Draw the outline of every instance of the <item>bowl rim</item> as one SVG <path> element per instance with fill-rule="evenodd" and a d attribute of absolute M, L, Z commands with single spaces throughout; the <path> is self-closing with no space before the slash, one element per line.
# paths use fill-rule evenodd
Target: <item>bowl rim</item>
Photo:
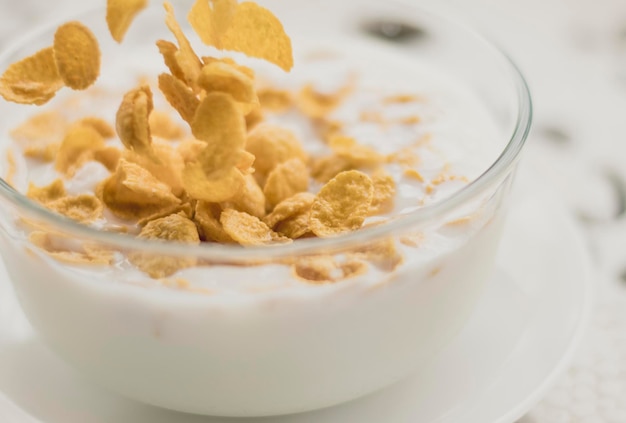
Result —
<path fill-rule="evenodd" d="M 195 256 L 219 262 L 232 263 L 263 259 L 274 259 L 339 251 L 389 236 L 404 229 L 431 221 L 478 197 L 492 186 L 504 180 L 514 168 L 530 132 L 533 116 L 533 105 L 529 87 L 521 71 L 512 59 L 501 49 L 478 32 L 464 23 L 426 7 L 411 4 L 404 0 L 393 0 L 389 2 L 408 7 L 425 15 L 439 19 L 454 27 L 467 32 L 486 48 L 508 68 L 510 81 L 514 84 L 517 97 L 517 120 L 506 145 L 494 162 L 474 180 L 444 199 L 396 218 L 382 225 L 375 225 L 335 237 L 303 239 L 293 243 L 264 246 L 246 246 L 211 243 L 202 243 L 195 245 L 166 241 L 141 239 L 129 234 L 106 231 L 79 223 L 61 215 L 52 212 L 19 192 L 0 176 L 0 196 L 12 203 L 29 217 L 36 219 L 65 234 L 107 245 L 130 250 L 148 251 L 154 253 L 177 256 Z M 62 22 L 53 19 L 14 41 L 0 53 L 0 63 L 7 62 L 7 58 L 26 45 L 28 41 L 58 26 Z M 90 7 L 79 10 L 74 18 L 78 18 L 101 8 Z"/>

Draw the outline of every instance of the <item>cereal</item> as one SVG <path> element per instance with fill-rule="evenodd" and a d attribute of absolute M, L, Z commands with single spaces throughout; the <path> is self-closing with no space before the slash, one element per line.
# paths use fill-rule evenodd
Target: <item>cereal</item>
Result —
<path fill-rule="evenodd" d="M 243 117 L 237 109 L 237 105 L 231 96 L 227 94 L 218 92 L 208 93 L 197 109 L 191 124 L 192 133 L 196 139 L 206 142 L 218 151 L 222 151 L 230 156 L 233 151 L 242 150 L 245 143 L 245 123 Z M 219 144 L 228 144 L 228 146 L 222 146 Z"/>
<path fill-rule="evenodd" d="M 288 237 L 295 240 L 311 233 L 310 224 L 310 210 L 307 210 L 287 219 L 281 221 L 275 226 L 275 231 Z"/>
<path fill-rule="evenodd" d="M 73 21 L 63 25 L 57 29 L 54 38 L 54 57 L 59 74 L 65 85 L 72 89 L 79 90 L 84 90 L 93 84 L 99 76 L 100 70 L 100 51 L 98 43 L 93 33 L 85 26 L 79 22 Z"/>
<path fill-rule="evenodd" d="M 309 172 L 304 162 L 298 158 L 293 158 L 277 165 L 269 174 L 263 190 L 266 200 L 266 205 L 268 210 L 272 210 L 278 203 L 300 192 L 308 191 L 309 182 Z"/>
<path fill-rule="evenodd" d="M 49 47 L 41 50 L 31 56 L 12 64 L 8 68 L 0 78 L 0 94 L 5 100 L 17 103 L 26 104 L 42 105 L 52 99 L 58 90 L 62 88 L 64 84 L 63 80 L 60 75 L 55 62 L 53 48 Z"/>
<path fill-rule="evenodd" d="M 171 141 L 178 140 L 183 137 L 185 133 L 184 129 L 173 120 L 172 119 L 169 113 L 153 110 L 149 117 L 149 123 L 150 131 L 153 136 L 162 138 Z"/>
<path fill-rule="evenodd" d="M 180 197 L 183 193 L 182 174 L 184 167 L 183 159 L 175 148 L 167 142 L 156 140 L 152 146 L 153 155 L 149 158 L 128 150 L 124 151 L 123 158 L 129 162 L 135 163 L 151 173 L 155 178 L 169 186 L 173 194 Z"/>
<path fill-rule="evenodd" d="M 360 228 L 369 212 L 373 196 L 373 183 L 367 175 L 361 172 L 353 170 L 340 173 L 321 189 L 312 205 L 310 223 L 312 232 L 321 237 L 329 237 L 356 230 Z"/>
<path fill-rule="evenodd" d="M 233 167 L 208 174 L 204 170 L 201 162 L 195 162 L 186 165 L 182 175 L 183 186 L 190 197 L 199 200 L 211 202 L 222 202 L 231 200 L 239 195 L 245 183 L 245 177 L 239 170 Z"/>
<path fill-rule="evenodd" d="M 274 113 L 281 113 L 286 111 L 292 106 L 294 101 L 292 96 L 289 91 L 265 87 L 257 91 L 257 93 L 261 107 Z"/>
<path fill-rule="evenodd" d="M 103 210 L 103 203 L 93 195 L 83 194 L 76 196 L 67 196 L 50 201 L 46 203 L 46 207 L 56 212 L 81 223 L 89 223 L 94 221 L 101 217 Z"/>
<path fill-rule="evenodd" d="M 110 172 L 114 172 L 118 165 L 120 159 L 122 155 L 122 151 L 116 147 L 112 146 L 106 146 L 95 150 L 93 153 L 93 160 L 97 161 L 106 167 Z"/>
<path fill-rule="evenodd" d="M 149 123 L 149 116 L 153 109 L 152 93 L 149 86 L 142 86 L 126 93 L 118 110 L 116 116 L 116 129 L 120 139 L 126 148 L 139 154 L 151 157 L 155 156 L 152 150 L 152 140 Z"/>
<path fill-rule="evenodd" d="M 214 46 L 220 49 L 222 48 L 221 39 L 231 23 L 237 7 L 237 0 L 196 0 L 188 15 L 188 20 L 195 31 L 201 39 L 203 43 L 210 46 Z"/>
<path fill-rule="evenodd" d="M 348 85 L 331 94 L 323 94 L 315 90 L 312 84 L 308 84 L 300 90 L 297 99 L 297 105 L 302 112 L 312 118 L 323 118 L 335 110 L 352 90 L 352 86 Z"/>
<path fill-rule="evenodd" d="M 237 197 L 234 198 L 228 202 L 223 204 L 223 208 L 231 208 L 239 211 L 244 212 L 259 218 L 265 217 L 266 199 L 264 193 L 252 175 L 246 175 L 243 187 Z"/>
<path fill-rule="evenodd" d="M 183 71 L 177 62 L 176 55 L 178 51 L 178 47 L 173 43 L 169 41 L 163 40 L 157 40 L 156 44 L 158 48 L 160 53 L 163 57 L 165 65 L 167 66 L 171 74 L 172 75 L 181 81 L 185 82 L 185 76 Z"/>
<path fill-rule="evenodd" d="M 304 162 L 308 161 L 308 156 L 304 151 L 300 143 L 292 132 L 288 130 L 272 124 L 264 123 L 254 128 L 248 135 L 246 143 L 246 150 L 251 153 L 256 157 L 255 166 L 255 176 L 260 184 L 264 185 L 266 179 L 269 173 L 275 166 L 292 158 L 298 158 Z"/>
<path fill-rule="evenodd" d="M 235 101 L 245 104 L 250 110 L 256 104 L 258 104 L 258 99 L 254 87 L 253 79 L 238 70 L 234 66 L 221 62 L 217 61 L 204 66 L 198 81 L 198 85 L 208 93 L 219 92 L 230 94 Z"/>
<path fill-rule="evenodd" d="M 189 123 L 191 123 L 200 102 L 190 88 L 185 85 L 182 81 L 171 75 L 167 74 L 160 74 L 158 80 L 159 89 L 164 95 L 169 104 L 178 112 L 182 119 Z"/>
<path fill-rule="evenodd" d="M 107 6 L 106 21 L 110 32 L 113 39 L 119 43 L 121 43 L 135 16 L 147 6 L 147 0 L 107 0 Z"/>
<path fill-rule="evenodd" d="M 220 216 L 222 212 L 222 208 L 218 204 L 199 201 L 196 205 L 194 219 L 203 240 L 208 242 L 229 243 L 234 243 L 235 241 L 231 237 L 224 229 L 220 221 Z"/>
<path fill-rule="evenodd" d="M 51 143 L 53 144 L 41 145 L 35 145 L 27 146 L 23 151 L 24 156 L 27 157 L 45 162 L 50 162 L 54 161 L 58 153 L 60 143 Z"/>
<path fill-rule="evenodd" d="M 190 219 L 193 217 L 194 211 L 192 205 L 189 203 L 184 203 L 180 204 L 176 204 L 158 211 L 153 214 L 146 217 L 142 218 L 137 221 L 137 225 L 141 227 L 146 225 L 152 221 L 175 214 L 180 214 Z"/>
<path fill-rule="evenodd" d="M 291 243 L 291 239 L 285 237 L 273 231 L 264 223 L 256 217 L 243 212 L 239 212 L 232 209 L 225 209 L 220 216 L 220 221 L 223 226 L 224 231 L 235 241 L 244 246 L 252 246 L 278 244 Z"/>
<path fill-rule="evenodd" d="M 115 173 L 101 183 L 98 189 L 98 195 L 111 212 L 120 218 L 132 220 L 152 215 L 161 209 L 180 204 L 180 199 L 173 195 L 169 186 L 161 182 L 148 171 L 136 164 L 121 159 Z"/>
<path fill-rule="evenodd" d="M 68 127 L 68 122 L 64 115 L 57 111 L 47 111 L 36 114 L 12 130 L 10 134 L 13 139 L 23 144 L 31 146 L 35 144 L 38 145 L 44 145 L 56 142 L 63 138 Z"/>
<path fill-rule="evenodd" d="M 354 166 L 348 159 L 335 155 L 331 155 L 324 157 L 318 158 L 313 161 L 311 168 L 311 176 L 318 182 L 326 183 L 342 172 L 350 170 L 354 170 Z"/>
<path fill-rule="evenodd" d="M 172 215 L 151 221 L 142 229 L 138 237 L 141 239 L 171 241 L 186 244 L 196 245 L 200 243 L 199 237 L 195 223 L 186 217 L 180 214 L 172 214 Z M 163 278 L 168 277 L 182 269 L 196 265 L 197 261 L 196 257 L 180 257 L 168 255 L 168 256 L 139 252 L 134 252 L 129 254 L 129 260 L 141 270 L 154 278 Z"/>
<path fill-rule="evenodd" d="M 382 168 L 372 174 L 372 180 L 374 188 L 372 201 L 370 208 L 370 215 L 382 214 L 390 212 L 393 208 L 396 191 L 396 184 L 393 177 Z"/>
<path fill-rule="evenodd" d="M 74 172 L 86 162 L 92 159 L 94 151 L 104 146 L 104 138 L 92 127 L 88 126 L 78 125 L 69 129 L 62 142 L 59 148 L 55 163 L 55 169 L 60 172 L 68 176 L 72 176 Z"/>
<path fill-rule="evenodd" d="M 175 54 L 176 63 L 177 63 L 185 78 L 185 83 L 191 88 L 196 90 L 196 83 L 201 71 L 202 63 L 194 51 L 176 19 L 172 5 L 168 2 L 164 2 L 164 7 L 166 11 L 166 25 L 174 35 L 178 43 L 179 50 Z"/>
<path fill-rule="evenodd" d="M 395 242 L 392 238 L 389 238 L 371 243 L 366 246 L 356 250 L 355 256 L 371 262 L 379 268 L 386 271 L 393 271 L 403 262 L 403 258 L 397 249 Z"/>
<path fill-rule="evenodd" d="M 308 282 L 318 284 L 336 282 L 363 274 L 367 271 L 367 264 L 357 259 L 349 258 L 346 261 L 340 262 L 333 256 L 315 256 L 300 259 L 293 267 L 295 275 Z"/>
<path fill-rule="evenodd" d="M 315 195 L 308 192 L 302 192 L 296 194 L 293 196 L 284 200 L 277 205 L 270 214 L 264 218 L 264 222 L 271 228 L 275 228 L 278 223 L 303 213 L 309 211 L 315 199 Z"/>
<path fill-rule="evenodd" d="M 34 231 L 29 235 L 29 239 L 32 244 L 38 247 L 51 257 L 59 261 L 71 264 L 86 265 L 110 265 L 114 258 L 113 253 L 104 249 L 86 245 L 78 246 L 73 249 L 68 249 L 68 239 L 42 231 Z"/>
<path fill-rule="evenodd" d="M 372 148 L 360 144 L 353 138 L 341 135 L 335 135 L 330 138 L 328 142 L 329 147 L 335 152 L 335 154 L 349 163 L 351 167 L 356 168 L 372 167 L 384 163 L 385 157 Z"/>
<path fill-rule="evenodd" d="M 61 198 L 67 195 L 65 187 L 63 181 L 60 179 L 56 179 L 50 184 L 46 186 L 40 187 L 35 186 L 32 182 L 29 185 L 26 195 L 27 197 L 44 205 L 53 201 Z"/>
<path fill-rule="evenodd" d="M 90 116 L 81 119 L 75 124 L 78 125 L 89 126 L 96 130 L 102 137 L 106 139 L 113 138 L 116 133 L 112 126 L 105 120 L 95 116 Z"/>

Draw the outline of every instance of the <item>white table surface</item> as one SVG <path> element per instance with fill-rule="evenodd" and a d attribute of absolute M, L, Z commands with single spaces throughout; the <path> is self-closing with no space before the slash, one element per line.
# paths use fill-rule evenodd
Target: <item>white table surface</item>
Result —
<path fill-rule="evenodd" d="M 626 200 L 626 0 L 424 0 L 442 5 L 471 23 L 500 44 L 520 66 L 530 85 L 534 97 L 536 116 L 528 154 L 540 164 L 554 190 L 579 218 L 587 237 L 597 270 L 595 283 L 598 291 L 593 322 L 572 365 L 547 395 L 520 423 L 626 423 L 626 213 L 624 209 Z M 79 0 L 0 0 L 0 49 L 25 25 L 30 27 L 55 15 L 61 15 L 73 4 L 86 4 Z"/>

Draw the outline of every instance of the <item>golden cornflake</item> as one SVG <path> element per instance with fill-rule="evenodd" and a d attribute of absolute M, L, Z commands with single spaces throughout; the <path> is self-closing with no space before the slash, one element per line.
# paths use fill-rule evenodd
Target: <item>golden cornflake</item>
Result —
<path fill-rule="evenodd" d="M 184 216 L 190 219 L 193 217 L 194 211 L 192 206 L 189 202 L 175 205 L 162 209 L 151 215 L 140 219 L 136 222 L 138 226 L 142 227 L 152 221 L 175 214 L 179 214 Z"/>
<path fill-rule="evenodd" d="M 183 185 L 187 193 L 191 198 L 211 202 L 222 202 L 231 200 L 237 196 L 242 189 L 245 183 L 245 177 L 237 168 L 233 167 L 224 170 L 220 170 L 209 174 L 204 171 L 202 163 L 197 162 L 187 164 L 183 171 L 182 177 Z"/>
<path fill-rule="evenodd" d="M 394 178 L 388 173 L 382 169 L 378 169 L 372 176 L 372 180 L 374 187 L 373 196 L 370 211 L 370 215 L 389 213 L 392 209 L 394 204 L 394 200 L 396 192 L 396 184 Z"/>
<path fill-rule="evenodd" d="M 188 20 L 195 31 L 203 42 L 207 45 L 216 47 L 222 49 L 221 38 L 231 24 L 234 15 L 237 8 L 237 0 L 196 0 L 188 15 Z"/>
<path fill-rule="evenodd" d="M 334 151 L 336 155 L 344 159 L 349 162 L 351 166 L 360 168 L 363 167 L 370 167 L 378 165 L 385 161 L 385 157 L 372 148 L 360 144 L 353 138 L 340 135 L 335 135 L 330 138 L 328 142 L 329 147 Z"/>
<path fill-rule="evenodd" d="M 63 237 L 40 231 L 36 231 L 29 234 L 29 241 L 34 245 L 40 248 L 51 257 L 58 261 L 71 264 L 86 265 L 110 265 L 114 259 L 113 253 L 103 248 L 97 248 L 92 246 L 82 245 L 72 249 L 68 248 L 68 239 Z"/>
<path fill-rule="evenodd" d="M 183 195 L 182 172 L 184 168 L 184 163 L 182 158 L 176 149 L 168 142 L 156 140 L 152 146 L 153 158 L 149 158 L 128 150 L 123 153 L 123 158 L 129 162 L 135 163 L 151 173 L 157 179 L 170 187 L 174 195 L 179 196 Z"/>
<path fill-rule="evenodd" d="M 264 222 L 271 228 L 275 228 L 278 223 L 305 212 L 309 211 L 316 197 L 314 194 L 307 192 L 302 192 L 284 200 L 277 205 L 270 214 L 264 218 Z"/>
<path fill-rule="evenodd" d="M 57 91 L 63 87 L 63 80 L 59 74 L 54 58 L 54 53 L 52 47 L 43 49 L 31 56 L 10 65 L 0 78 L 0 94 L 5 100 L 17 103 L 41 105 L 47 102 L 54 97 Z"/>
<path fill-rule="evenodd" d="M 403 262 L 403 258 L 396 247 L 395 241 L 391 238 L 381 240 L 371 243 L 364 247 L 363 247 L 356 251 L 355 255 L 374 264 L 379 268 L 385 271 L 393 271 Z"/>
<path fill-rule="evenodd" d="M 105 146 L 98 149 L 93 152 L 93 160 L 97 161 L 103 165 L 111 172 L 115 171 L 118 165 L 120 159 L 122 155 L 122 151 L 116 147 L 112 146 Z"/>
<path fill-rule="evenodd" d="M 280 221 L 273 230 L 292 239 L 297 239 L 302 237 L 311 233 L 310 224 L 310 210 L 307 210 L 287 219 Z"/>
<path fill-rule="evenodd" d="M 332 283 L 351 278 L 363 274 L 367 271 L 367 264 L 362 261 L 356 259 L 350 258 L 342 262 L 338 261 L 334 256 L 314 256 L 300 259 L 293 267 L 295 275 L 308 282 L 317 284 Z"/>
<path fill-rule="evenodd" d="M 149 123 L 150 131 L 153 136 L 159 137 L 171 141 L 178 140 L 184 136 L 185 132 L 182 127 L 172 120 L 170 114 L 164 112 L 153 110 L 149 117 Z"/>
<path fill-rule="evenodd" d="M 246 143 L 246 150 L 254 155 L 256 159 L 254 164 L 255 168 L 255 176 L 260 184 L 264 185 L 266 177 L 275 166 L 292 158 L 298 158 L 304 162 L 308 162 L 308 157 L 295 135 L 290 131 L 275 125 L 265 123 L 257 126 L 249 133 Z"/>
<path fill-rule="evenodd" d="M 15 176 L 17 172 L 17 167 L 14 153 L 12 149 L 7 149 L 6 153 L 7 167 L 5 176 L 5 180 L 7 184 L 13 187 L 14 183 Z"/>
<path fill-rule="evenodd" d="M 70 128 L 62 142 L 57 155 L 55 165 L 55 169 L 60 172 L 70 176 L 87 161 L 91 160 L 95 151 L 104 146 L 104 139 L 93 127 L 80 125 Z"/>
<path fill-rule="evenodd" d="M 88 223 L 96 220 L 102 215 L 103 207 L 102 203 L 99 199 L 92 195 L 82 194 L 82 195 L 67 197 L 63 197 L 46 203 L 46 207 L 56 212 L 81 223 Z"/>
<path fill-rule="evenodd" d="M 126 148 L 139 154 L 153 157 L 152 144 L 149 122 L 149 116 L 153 109 L 152 92 L 148 86 L 142 86 L 126 93 L 118 110 L 116 116 L 116 129 L 120 139 Z"/>
<path fill-rule="evenodd" d="M 53 144 L 41 145 L 33 145 L 25 147 L 23 151 L 24 156 L 27 157 L 45 162 L 53 162 L 58 154 L 60 143 L 51 143 Z"/>
<path fill-rule="evenodd" d="M 327 237 L 334 236 L 359 229 L 368 215 L 373 196 L 373 184 L 369 176 L 359 171 L 351 170 L 339 174 L 325 185 L 318 194 L 312 206 L 310 222 L 312 232 L 321 237 Z"/>
<path fill-rule="evenodd" d="M 63 181 L 61 179 L 57 179 L 48 185 L 43 187 L 39 187 L 35 186 L 32 182 L 30 183 L 27 191 L 26 196 L 31 199 L 45 205 L 46 204 L 64 197 L 67 195 Z"/>
<path fill-rule="evenodd" d="M 157 40 L 156 44 L 158 48 L 160 53 L 163 57 L 165 65 L 167 66 L 171 74 L 172 75 L 181 81 L 185 82 L 185 76 L 183 71 L 177 62 L 176 55 L 178 51 L 178 47 L 173 43 L 169 41 L 163 40 Z"/>
<path fill-rule="evenodd" d="M 233 243 L 235 242 L 225 230 L 220 222 L 220 216 L 222 212 L 222 208 L 218 204 L 199 201 L 196 206 L 194 220 L 204 241 L 223 243 Z"/>
<path fill-rule="evenodd" d="M 200 102 L 191 89 L 185 85 L 182 81 L 171 75 L 167 74 L 161 74 L 158 79 L 159 89 L 164 95 L 169 104 L 178 112 L 182 119 L 191 124 Z"/>
<path fill-rule="evenodd" d="M 100 49 L 96 38 L 92 32 L 85 26 L 79 22 L 73 21 L 60 26 L 57 30 L 54 37 L 54 56 L 59 74 L 67 87 L 77 90 L 82 90 L 92 85 L 98 77 L 100 72 Z"/>
<path fill-rule="evenodd" d="M 139 239 L 172 241 L 187 244 L 196 245 L 200 243 L 198 232 L 195 223 L 186 217 L 180 214 L 174 214 L 169 216 L 154 220 L 146 224 L 142 229 L 138 237 Z M 129 255 L 129 260 L 139 268 L 153 278 L 161 278 L 168 277 L 180 270 L 197 264 L 197 259 L 194 257 L 185 257 L 169 256 L 140 252 L 134 252 Z"/>
<path fill-rule="evenodd" d="M 238 243 L 245 246 L 249 246 L 266 245 L 291 242 L 291 240 L 273 231 L 263 222 L 256 217 L 248 214 L 231 209 L 225 209 L 220 216 L 220 221 L 226 233 Z"/>
<path fill-rule="evenodd" d="M 177 149 L 178 152 L 185 164 L 197 161 L 198 157 L 202 151 L 206 148 L 206 143 L 192 138 L 183 141 L 178 144 Z"/>
<path fill-rule="evenodd" d="M 231 208 L 238 211 L 247 213 L 256 217 L 261 218 L 265 217 L 266 199 L 264 193 L 252 175 L 246 175 L 243 187 L 237 196 L 228 202 L 221 205 L 224 209 Z"/>
<path fill-rule="evenodd" d="M 215 150 L 214 154 L 226 154 L 230 157 L 233 151 L 242 150 L 245 144 L 245 123 L 243 117 L 238 111 L 236 103 L 230 95 L 218 92 L 208 93 L 196 111 L 191 127 L 193 135 L 199 140 L 207 142 L 209 146 Z M 226 158 L 226 157 L 212 159 L 217 162 Z M 229 161 L 230 165 L 234 165 L 230 159 Z"/>
<path fill-rule="evenodd" d="M 197 84 L 208 93 L 217 92 L 223 92 L 231 95 L 233 99 L 248 106 L 247 111 L 251 110 L 252 106 L 259 103 L 254 86 L 253 79 L 238 70 L 236 67 L 223 62 L 216 61 L 203 67 Z"/>
<path fill-rule="evenodd" d="M 111 138 L 115 136 L 115 131 L 109 123 L 103 119 L 91 116 L 80 119 L 76 124 L 78 125 L 89 126 L 96 130 L 103 138 L 107 139 Z"/>
<path fill-rule="evenodd" d="M 312 118 L 323 118 L 335 110 L 352 91 L 352 85 L 347 85 L 336 92 L 331 94 L 324 94 L 316 91 L 312 84 L 306 84 L 300 91 L 297 97 L 297 105 L 302 113 Z"/>
<path fill-rule="evenodd" d="M 173 7 L 169 2 L 165 2 L 164 7 L 166 11 L 166 24 L 177 40 L 179 46 L 179 50 L 175 54 L 176 61 L 185 78 L 186 84 L 193 89 L 196 90 L 196 81 L 197 81 L 201 71 L 202 63 L 194 51 L 189 41 L 186 37 L 175 17 Z"/>
<path fill-rule="evenodd" d="M 107 0 L 107 6 L 106 21 L 110 32 L 114 40 L 120 43 L 123 39 L 127 31 L 136 15 L 147 6 L 147 0 Z"/>
<path fill-rule="evenodd" d="M 284 112 L 293 106 L 294 101 L 292 95 L 289 91 L 276 89 L 274 88 L 266 87 L 261 89 L 257 90 L 258 99 L 262 108 L 270 111 L 276 113 Z"/>
<path fill-rule="evenodd" d="M 419 97 L 415 96 L 416 95 L 404 94 L 398 94 L 400 95 L 395 95 L 386 97 L 383 101 L 383 103 L 388 104 L 403 104 L 415 102 L 419 101 Z"/>
<path fill-rule="evenodd" d="M 355 169 L 353 165 L 348 159 L 335 155 L 331 155 L 324 157 L 314 159 L 311 166 L 311 175 L 316 181 L 324 183 L 328 182 L 337 175 L 342 172 Z"/>
<path fill-rule="evenodd" d="M 298 158 L 293 158 L 277 165 L 269 174 L 263 190 L 266 198 L 266 205 L 268 210 L 271 210 L 280 202 L 291 197 L 297 193 L 307 191 L 309 184 L 309 172 L 304 162 Z"/>
<path fill-rule="evenodd" d="M 249 78 L 253 80 L 255 79 L 255 74 L 254 70 L 246 66 L 239 64 L 232 59 L 227 57 L 219 58 L 212 57 L 208 56 L 204 56 L 202 59 L 203 65 L 207 66 L 213 63 L 220 63 L 228 65 L 235 68 L 236 70 L 245 75 Z"/>
<path fill-rule="evenodd" d="M 63 137 L 68 127 L 68 122 L 64 115 L 56 111 L 46 111 L 34 115 L 14 129 L 9 133 L 14 140 L 29 146 L 38 145 L 46 145 L 51 143 L 60 141 Z"/>
<path fill-rule="evenodd" d="M 180 199 L 173 195 L 169 187 L 154 177 L 150 172 L 134 163 L 121 159 L 115 173 L 101 183 L 98 189 L 98 195 L 111 212 L 122 219 L 137 219 L 149 216 L 165 208 L 180 204 Z"/>

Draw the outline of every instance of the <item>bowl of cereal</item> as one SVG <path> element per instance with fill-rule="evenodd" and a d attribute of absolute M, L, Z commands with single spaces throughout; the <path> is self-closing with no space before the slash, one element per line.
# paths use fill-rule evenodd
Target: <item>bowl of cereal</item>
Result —
<path fill-rule="evenodd" d="M 314 2 L 274 0 L 251 2 L 197 0 L 191 8 L 183 1 L 148 7 L 109 2 L 109 9 L 90 10 L 36 31 L 0 55 L 1 137 L 3 172 L 0 184 L 0 249 L 20 303 L 36 332 L 58 355 L 92 380 L 128 397 L 157 406 L 192 413 L 227 416 L 263 416 L 302 412 L 338 404 L 371 393 L 423 368 L 455 337 L 470 315 L 492 269 L 517 162 L 531 124 L 531 100 L 523 78 L 509 59 L 468 28 L 402 1 Z"/>

